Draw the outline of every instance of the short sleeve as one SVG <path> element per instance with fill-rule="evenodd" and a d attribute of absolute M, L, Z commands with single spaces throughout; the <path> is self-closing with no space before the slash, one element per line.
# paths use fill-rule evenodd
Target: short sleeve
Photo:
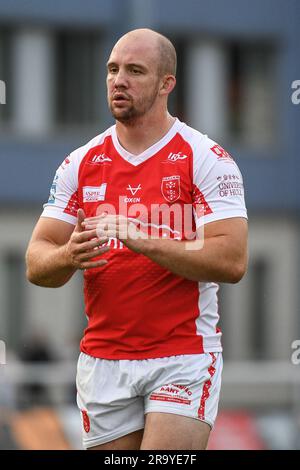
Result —
<path fill-rule="evenodd" d="M 243 179 L 240 171 L 236 163 L 226 150 L 210 139 L 206 137 L 197 150 L 194 159 L 193 204 L 197 228 L 205 224 L 213 221 L 235 217 L 247 218 L 247 212 L 245 204 Z"/>
<path fill-rule="evenodd" d="M 72 154 L 65 159 L 56 172 L 50 189 L 50 193 L 48 201 L 43 207 L 43 211 L 40 217 L 48 217 L 57 219 L 76 225 L 77 221 L 77 211 L 79 207 L 78 198 L 78 173 L 76 167 L 75 156 Z"/>

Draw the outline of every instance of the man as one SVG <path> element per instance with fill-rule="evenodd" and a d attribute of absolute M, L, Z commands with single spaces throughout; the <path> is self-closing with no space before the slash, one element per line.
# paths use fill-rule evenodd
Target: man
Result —
<path fill-rule="evenodd" d="M 39 286 L 56 287 L 64 285 L 78 269 L 84 270 L 85 305 L 88 322 L 81 345 L 77 377 L 77 402 L 82 414 L 84 448 L 97 449 L 205 449 L 217 412 L 220 389 L 222 362 L 217 298 L 218 282 L 237 283 L 245 273 L 247 262 L 247 218 L 242 189 L 242 177 L 233 159 L 218 144 L 171 116 L 167 108 L 168 96 L 175 86 L 176 54 L 174 47 L 167 38 L 151 30 L 139 29 L 128 33 L 117 42 L 107 63 L 108 104 L 117 124 L 70 154 L 57 171 L 48 201 L 33 233 L 27 253 L 28 279 Z M 200 242 L 204 226 L 204 245 Z"/>

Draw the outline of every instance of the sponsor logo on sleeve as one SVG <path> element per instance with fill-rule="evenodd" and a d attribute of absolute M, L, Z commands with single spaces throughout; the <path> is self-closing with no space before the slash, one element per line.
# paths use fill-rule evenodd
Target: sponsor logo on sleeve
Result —
<path fill-rule="evenodd" d="M 234 163 L 234 161 L 230 154 L 224 149 L 219 145 L 214 145 L 210 150 L 216 154 L 218 158 L 218 160 L 226 161 L 232 163 Z"/>
<path fill-rule="evenodd" d="M 70 164 L 70 155 L 68 155 L 65 159 L 63 163 L 61 165 L 61 169 L 64 170 L 67 166 L 68 165 Z"/>
<path fill-rule="evenodd" d="M 50 193 L 48 201 L 48 204 L 53 204 L 55 203 L 55 199 L 57 187 L 58 175 L 56 174 L 54 178 L 53 182 L 50 189 Z"/>
<path fill-rule="evenodd" d="M 83 202 L 87 203 L 91 202 L 104 201 L 105 199 L 105 195 L 106 191 L 107 183 L 104 183 L 100 185 L 102 186 L 97 187 L 91 186 L 87 186 L 83 187 Z"/>
<path fill-rule="evenodd" d="M 242 182 L 240 177 L 236 174 L 225 174 L 225 175 L 217 177 L 219 193 L 219 196 L 223 198 L 223 197 L 238 196 L 242 196 L 244 195 L 244 191 L 243 182 Z"/>

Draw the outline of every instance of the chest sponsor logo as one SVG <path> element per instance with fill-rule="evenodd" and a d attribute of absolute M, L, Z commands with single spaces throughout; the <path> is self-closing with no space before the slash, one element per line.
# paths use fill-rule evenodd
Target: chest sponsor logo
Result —
<path fill-rule="evenodd" d="M 176 153 L 170 153 L 166 160 L 162 163 L 174 163 L 178 161 L 182 162 L 188 158 L 188 156 L 184 154 L 181 153 L 183 152 L 180 152 Z"/>
<path fill-rule="evenodd" d="M 101 186 L 97 187 L 91 186 L 87 186 L 83 187 L 83 202 L 91 202 L 104 201 L 106 191 L 107 183 L 103 183 Z"/>
<path fill-rule="evenodd" d="M 134 196 L 135 196 L 136 193 L 140 190 L 141 190 L 141 185 L 140 183 L 137 187 L 133 188 L 132 188 L 130 184 L 129 184 L 127 188 L 126 189 L 130 191 L 133 197 Z"/>
<path fill-rule="evenodd" d="M 104 153 L 98 155 L 94 155 L 90 161 L 88 162 L 91 164 L 110 164 L 112 163 L 112 159 Z"/>
<path fill-rule="evenodd" d="M 139 185 L 135 187 L 133 187 L 129 184 L 128 183 L 128 187 L 125 189 L 130 192 L 131 196 L 136 196 L 137 193 L 142 189 L 141 184 L 137 184 Z M 140 203 L 141 199 L 140 197 L 125 197 L 124 200 L 124 202 L 129 203 Z"/>
<path fill-rule="evenodd" d="M 162 194 L 167 201 L 169 202 L 173 202 L 179 199 L 181 193 L 180 188 L 180 176 L 172 176 L 168 177 L 164 177 L 162 178 L 161 189 Z"/>

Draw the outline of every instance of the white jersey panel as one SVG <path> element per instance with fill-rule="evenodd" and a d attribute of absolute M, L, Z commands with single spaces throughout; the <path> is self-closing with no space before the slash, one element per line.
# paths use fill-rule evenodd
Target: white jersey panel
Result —
<path fill-rule="evenodd" d="M 240 171 L 237 165 L 230 155 L 217 143 L 206 136 L 186 125 L 181 132 L 184 138 L 187 139 L 193 150 L 194 166 L 193 175 L 194 183 L 198 189 L 199 196 L 197 202 L 204 205 L 204 214 L 196 214 L 196 224 L 197 228 L 209 222 L 235 217 L 240 217 L 247 218 L 247 213 L 245 205 L 243 179 Z"/>
<path fill-rule="evenodd" d="M 106 132 L 95 137 L 83 146 L 73 151 L 63 162 L 56 171 L 50 191 L 48 202 L 43 207 L 43 211 L 40 217 L 47 217 L 54 218 L 76 225 L 77 221 L 78 200 L 77 196 L 78 184 L 78 176 L 80 164 L 87 153 L 91 148 L 101 145 L 107 135 L 111 133 L 111 128 L 106 131 Z"/>
<path fill-rule="evenodd" d="M 213 352 L 222 351 L 221 343 L 220 340 L 222 335 L 221 331 L 217 331 L 217 325 L 219 321 L 218 304 L 218 298 L 217 294 L 219 289 L 219 285 L 211 282 L 209 283 L 199 282 L 199 307 L 200 315 L 196 320 L 196 324 L 197 334 L 203 335 L 203 346 L 204 352 Z"/>

